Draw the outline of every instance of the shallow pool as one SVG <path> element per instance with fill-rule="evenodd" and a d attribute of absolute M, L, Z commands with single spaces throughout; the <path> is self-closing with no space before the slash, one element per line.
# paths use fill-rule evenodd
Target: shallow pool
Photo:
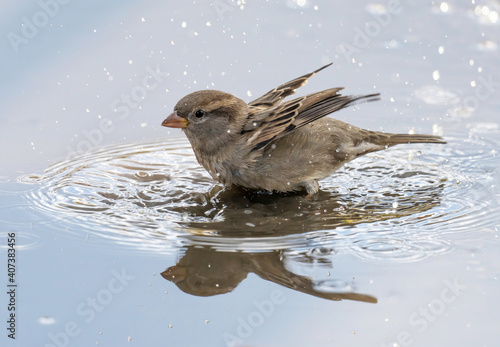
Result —
<path fill-rule="evenodd" d="M 0 171 L 0 204 L 3 307 L 0 311 L 8 329 L 2 333 L 2 346 L 133 346 L 494 346 L 499 342 L 500 210 L 500 120 L 500 85 L 498 39 L 500 5 L 498 1 L 442 2 L 391 1 L 375 3 L 356 1 L 341 5 L 304 1 L 283 1 L 260 3 L 221 1 L 206 3 L 108 2 L 66 3 L 55 1 L 10 3 L 3 10 L 2 62 L 0 140 L 3 149 Z M 179 98 L 197 89 L 221 89 L 249 101 L 280 84 L 330 62 L 335 64 L 312 78 L 299 94 L 343 85 L 350 94 L 382 93 L 381 101 L 342 110 L 332 116 L 366 129 L 443 135 L 448 143 L 402 145 L 356 159 L 320 183 L 320 192 L 312 199 L 299 195 L 257 195 L 221 188 L 200 166 L 182 132 L 159 126 Z"/>

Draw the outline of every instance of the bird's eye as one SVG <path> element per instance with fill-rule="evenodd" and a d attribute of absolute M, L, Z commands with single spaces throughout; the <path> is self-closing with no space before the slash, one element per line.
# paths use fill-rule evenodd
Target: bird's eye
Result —
<path fill-rule="evenodd" d="M 195 114 L 196 117 L 199 118 L 203 118 L 201 117 L 205 116 L 205 112 L 202 110 L 197 110 Z"/>

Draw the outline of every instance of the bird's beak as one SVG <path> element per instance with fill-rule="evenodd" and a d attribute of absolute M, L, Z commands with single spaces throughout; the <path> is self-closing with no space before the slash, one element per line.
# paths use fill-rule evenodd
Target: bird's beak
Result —
<path fill-rule="evenodd" d="M 176 265 L 174 265 L 169 268 L 163 272 L 161 274 L 162 277 L 174 283 L 176 283 L 183 280 L 188 276 L 186 268 L 182 266 Z"/>
<path fill-rule="evenodd" d="M 161 125 L 166 127 L 177 128 L 185 128 L 189 123 L 186 119 L 179 116 L 178 116 L 177 112 L 175 112 L 170 115 L 163 121 Z"/>

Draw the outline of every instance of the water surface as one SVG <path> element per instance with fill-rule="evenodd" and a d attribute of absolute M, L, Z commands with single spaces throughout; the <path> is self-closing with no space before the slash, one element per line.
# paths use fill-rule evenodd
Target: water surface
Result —
<path fill-rule="evenodd" d="M 497 0 L 447 2 L 380 2 L 352 1 L 346 4 L 304 1 L 248 2 L 93 2 L 60 4 L 27 40 L 17 46 L 9 41 L 9 32 L 22 36 L 27 21 L 44 20 L 41 4 L 22 1 L 3 6 L 0 16 L 3 25 L 0 136 L 3 151 L 0 169 L 0 248 L 6 250 L 8 232 L 17 234 L 17 340 L 2 336 L 1 346 L 124 346 L 495 346 L 499 342 L 500 204 L 498 33 L 500 7 Z M 331 62 L 335 63 L 298 91 L 300 95 L 339 86 L 348 94 L 381 93 L 382 101 L 335 113 L 336 118 L 366 129 L 443 135 L 449 143 L 400 146 L 359 158 L 321 182 L 320 193 L 311 200 L 300 195 L 268 196 L 223 189 L 198 165 L 186 139 L 179 132 L 159 126 L 181 97 L 195 90 L 210 88 L 227 91 L 249 101 L 284 82 Z"/>

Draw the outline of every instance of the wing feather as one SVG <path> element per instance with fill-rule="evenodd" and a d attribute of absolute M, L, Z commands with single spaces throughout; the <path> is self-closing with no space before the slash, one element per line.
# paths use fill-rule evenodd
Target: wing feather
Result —
<path fill-rule="evenodd" d="M 332 62 L 310 73 L 304 75 L 293 80 L 283 84 L 271 90 L 262 96 L 250 102 L 249 106 L 257 107 L 259 106 L 270 107 L 274 106 L 278 104 L 285 98 L 295 93 L 295 90 L 307 83 L 308 79 L 320 71 L 332 65 Z"/>
<path fill-rule="evenodd" d="M 252 114 L 252 117 L 249 116 L 248 121 L 242 128 L 242 134 L 246 138 L 249 145 L 254 151 L 264 147 L 273 140 L 282 137 L 295 130 L 301 127 L 327 115 L 350 105 L 365 101 L 373 101 L 379 99 L 379 94 L 362 95 L 354 96 L 344 96 L 337 93 L 343 88 L 334 88 L 300 97 L 267 109 L 258 108 L 258 112 Z"/>

